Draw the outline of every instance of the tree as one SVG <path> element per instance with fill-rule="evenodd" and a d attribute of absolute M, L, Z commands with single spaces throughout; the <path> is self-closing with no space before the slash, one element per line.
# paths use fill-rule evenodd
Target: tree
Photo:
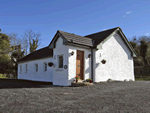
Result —
<path fill-rule="evenodd" d="M 0 55 L 7 54 L 9 54 L 12 50 L 10 46 L 10 40 L 9 36 L 5 35 L 7 34 L 0 33 Z"/>
<path fill-rule="evenodd" d="M 17 45 L 21 44 L 22 46 L 22 41 L 20 37 L 19 38 L 18 34 L 12 33 L 10 35 L 9 33 L 10 41 L 10 45 L 15 47 Z"/>
<path fill-rule="evenodd" d="M 11 47 L 13 51 L 12 50 L 11 57 L 11 63 L 12 67 L 11 68 L 11 73 L 15 76 L 13 77 L 17 78 L 17 70 L 18 66 L 17 61 L 22 58 L 24 57 L 24 51 L 23 46 L 22 48 L 23 42 L 25 40 L 21 40 L 21 38 L 17 35 L 19 34 L 12 33 L 10 35 L 9 33 Z"/>
<path fill-rule="evenodd" d="M 11 55 L 11 62 L 13 65 L 11 73 L 16 76 L 14 77 L 17 78 L 17 70 L 18 66 L 17 61 L 20 59 L 24 57 L 24 51 L 21 50 L 21 44 L 18 44 L 20 45 L 15 45 L 17 46 L 13 47 L 14 50 Z"/>
<path fill-rule="evenodd" d="M 12 64 L 11 66 L 11 62 L 10 53 L 12 52 L 12 48 L 10 46 L 10 40 L 9 36 L 3 33 L 0 33 L 0 73 L 5 74 L 3 73 L 8 73 L 6 74 L 10 73 L 11 69 L 10 71 Z"/>
<path fill-rule="evenodd" d="M 38 46 L 38 40 L 34 40 L 33 38 L 32 43 L 30 41 L 30 53 L 36 50 Z"/>
<path fill-rule="evenodd" d="M 28 48 L 30 53 L 36 50 L 40 45 L 39 41 L 42 40 L 40 38 L 41 34 L 37 32 L 38 33 L 36 33 L 30 29 L 28 30 L 26 30 L 23 36 L 22 36 L 24 41 L 25 49 L 25 54 L 26 56 L 28 52 Z"/>
<path fill-rule="evenodd" d="M 11 67 L 12 67 L 11 63 L 10 58 L 8 55 L 4 54 L 0 56 L 0 73 L 5 74 L 5 73 L 8 74 L 11 72 Z"/>
<path fill-rule="evenodd" d="M 140 55 L 142 56 L 144 63 L 145 67 L 148 66 L 147 59 L 146 59 L 148 47 L 148 43 L 143 39 L 139 42 L 141 43 L 140 46 Z"/>

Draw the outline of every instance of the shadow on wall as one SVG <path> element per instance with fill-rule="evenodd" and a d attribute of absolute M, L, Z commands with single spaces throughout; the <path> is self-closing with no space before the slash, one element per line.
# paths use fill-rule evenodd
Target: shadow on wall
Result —
<path fill-rule="evenodd" d="M 97 68 L 100 64 L 101 63 L 96 63 L 95 68 Z"/>
<path fill-rule="evenodd" d="M 91 76 L 91 57 L 89 58 L 88 55 L 90 54 L 85 54 L 85 60 L 88 60 L 89 59 L 88 64 L 88 68 L 84 71 L 84 75 L 89 73 L 89 78 L 91 78 L 90 74 Z M 84 63 L 85 65 L 85 62 Z"/>

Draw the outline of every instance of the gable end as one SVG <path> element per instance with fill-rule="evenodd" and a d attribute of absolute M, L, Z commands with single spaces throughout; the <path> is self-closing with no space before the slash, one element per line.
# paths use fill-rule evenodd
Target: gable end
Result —
<path fill-rule="evenodd" d="M 131 51 L 132 57 L 137 57 L 136 53 L 132 47 L 124 34 L 121 29 L 122 28 L 119 28 L 117 29 L 106 38 L 98 45 L 97 44 L 97 49 L 102 49 L 102 44 L 106 42 L 109 38 L 113 36 L 114 34 L 119 33 L 119 34 L 122 38 L 122 39 L 125 43 L 126 45 L 129 49 Z"/>
<path fill-rule="evenodd" d="M 50 43 L 48 47 L 51 49 L 52 49 L 56 47 L 56 42 L 59 37 L 61 37 L 63 40 L 63 45 L 67 45 L 68 43 L 68 42 L 63 36 L 62 34 L 61 36 L 61 32 L 60 34 L 58 30 L 54 37 Z"/>

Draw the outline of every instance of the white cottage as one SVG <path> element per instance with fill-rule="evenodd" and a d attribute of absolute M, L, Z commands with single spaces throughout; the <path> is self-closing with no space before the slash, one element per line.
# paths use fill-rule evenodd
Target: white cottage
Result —
<path fill-rule="evenodd" d="M 93 78 L 93 82 L 107 81 L 109 79 L 122 81 L 126 79 L 128 80 L 132 79 L 133 81 L 135 80 L 134 75 L 134 68 L 133 57 L 137 57 L 134 51 L 120 27 L 115 28 L 111 29 L 92 34 L 84 36 L 81 36 L 61 31 L 58 30 L 54 37 L 48 46 L 44 48 L 38 50 L 31 53 L 18 61 L 18 79 L 24 79 L 38 81 L 42 81 L 51 82 L 54 84 L 52 85 L 69 86 L 72 82 L 76 75 L 80 76 L 80 79 L 85 80 L 89 78 Z M 50 68 L 47 64 L 51 61 L 54 65 Z"/>

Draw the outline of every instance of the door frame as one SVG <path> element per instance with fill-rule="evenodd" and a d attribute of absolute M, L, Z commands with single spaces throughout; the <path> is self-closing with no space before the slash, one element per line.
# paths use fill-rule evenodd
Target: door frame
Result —
<path fill-rule="evenodd" d="M 82 51 L 83 53 L 83 69 L 82 67 L 83 71 L 82 70 L 83 74 L 82 72 L 83 75 L 83 81 L 84 79 L 84 53 L 86 53 L 82 50 L 76 50 L 76 61 L 77 61 L 77 55 L 78 51 Z M 77 62 L 76 62 L 76 66 L 77 66 Z M 76 69 L 77 72 L 77 67 Z"/>

